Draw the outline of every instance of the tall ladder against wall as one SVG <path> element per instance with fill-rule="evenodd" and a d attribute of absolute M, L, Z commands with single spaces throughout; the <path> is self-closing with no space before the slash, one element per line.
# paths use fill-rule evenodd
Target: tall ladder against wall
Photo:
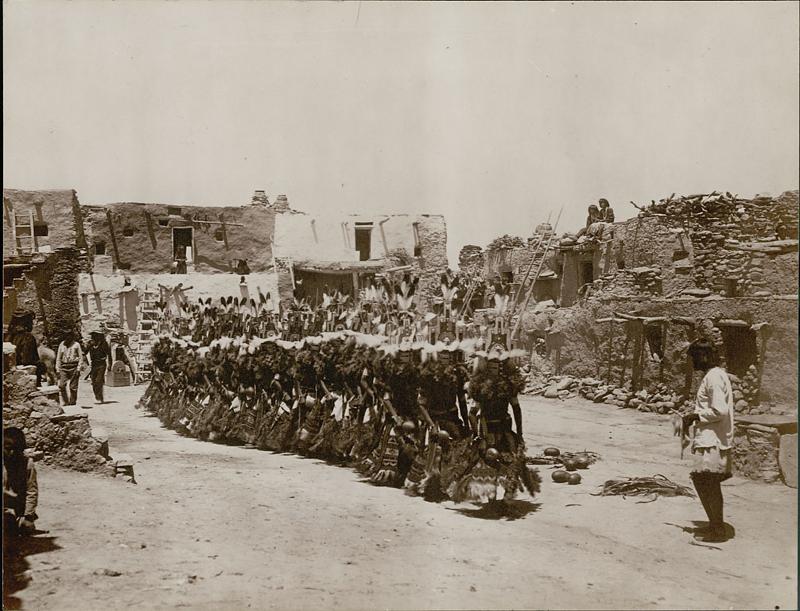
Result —
<path fill-rule="evenodd" d="M 147 381 L 152 377 L 152 364 L 151 349 L 156 334 L 159 330 L 159 310 L 157 309 L 158 293 L 153 291 L 149 291 L 146 285 L 140 299 L 138 323 L 136 333 L 136 350 L 134 354 L 137 368 L 135 384 Z"/>
<path fill-rule="evenodd" d="M 16 255 L 29 254 L 37 251 L 35 236 L 33 212 L 32 211 L 27 214 L 19 214 L 12 210 L 14 222 L 12 228 L 15 251 Z"/>

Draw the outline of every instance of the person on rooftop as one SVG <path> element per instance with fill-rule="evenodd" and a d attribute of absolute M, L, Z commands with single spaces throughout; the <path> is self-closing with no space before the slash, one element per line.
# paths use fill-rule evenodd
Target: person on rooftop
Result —
<path fill-rule="evenodd" d="M 600 220 L 607 223 L 614 223 L 615 219 L 614 211 L 610 206 L 608 200 L 604 198 L 601 198 L 598 203 L 599 203 L 599 212 Z"/>

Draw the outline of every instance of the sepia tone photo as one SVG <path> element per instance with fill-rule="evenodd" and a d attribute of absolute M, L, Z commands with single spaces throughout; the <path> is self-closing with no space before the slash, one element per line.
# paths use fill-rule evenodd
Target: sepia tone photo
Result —
<path fill-rule="evenodd" d="M 3 609 L 68 611 L 107 610 L 797 609 L 798 231 L 800 157 L 800 4 L 794 2 L 420 2 L 217 0 L 3 0 Z"/>

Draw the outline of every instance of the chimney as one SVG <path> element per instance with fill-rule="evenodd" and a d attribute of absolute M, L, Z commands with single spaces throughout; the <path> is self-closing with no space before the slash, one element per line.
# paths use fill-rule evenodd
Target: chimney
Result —
<path fill-rule="evenodd" d="M 272 204 L 273 209 L 279 212 L 284 212 L 289 210 L 289 206 L 288 199 L 286 195 L 282 194 L 283 195 L 278 195 L 273 205 Z"/>
<path fill-rule="evenodd" d="M 266 194 L 264 190 L 256 190 L 253 196 L 251 201 L 252 205 L 263 205 L 268 206 L 269 202 Z"/>

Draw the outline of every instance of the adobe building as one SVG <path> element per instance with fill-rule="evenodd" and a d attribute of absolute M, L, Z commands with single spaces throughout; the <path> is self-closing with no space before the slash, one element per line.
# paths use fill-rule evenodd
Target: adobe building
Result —
<path fill-rule="evenodd" d="M 317 301 L 327 286 L 355 296 L 369 276 L 396 268 L 421 274 L 420 306 L 425 307 L 426 290 L 438 287 L 438 277 L 447 267 L 445 222 L 442 216 L 419 215 L 314 217 L 291 209 L 286 195 L 279 195 L 272 203 L 263 191 L 256 191 L 249 204 L 237 206 L 199 206 L 125 202 L 96 205 L 80 204 L 75 191 L 24 191 L 4 189 L 4 310 L 9 317 L 15 306 L 25 306 L 36 311 L 38 331 L 49 338 L 57 327 L 59 335 L 47 341 L 59 342 L 66 318 L 70 329 L 79 330 L 81 320 L 87 322 L 125 314 L 120 293 L 127 279 L 136 289 L 163 295 L 162 289 L 180 287 L 187 299 L 239 295 L 242 276 L 254 295 L 256 289 L 271 296 L 274 307 L 298 297 Z M 53 292 L 46 287 L 59 285 L 64 289 Z"/>

